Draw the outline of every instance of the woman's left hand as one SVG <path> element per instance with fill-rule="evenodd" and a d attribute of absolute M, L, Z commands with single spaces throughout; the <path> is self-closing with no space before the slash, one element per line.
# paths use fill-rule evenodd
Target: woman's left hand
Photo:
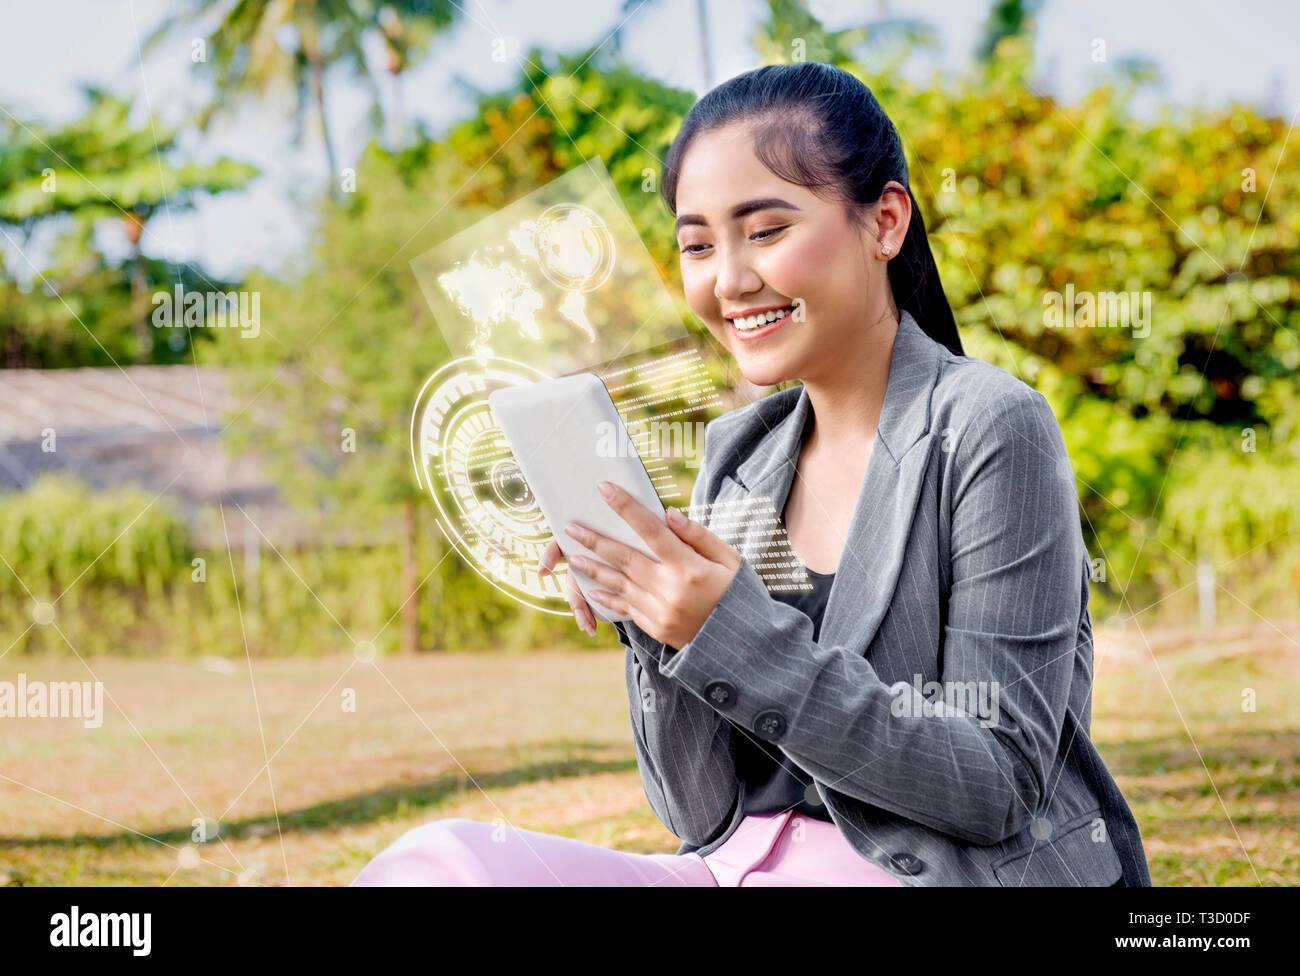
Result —
<path fill-rule="evenodd" d="M 667 523 L 618 487 L 603 481 L 600 486 L 609 505 L 626 521 L 659 559 L 659 563 L 633 548 L 572 522 L 564 530 L 607 563 L 576 555 L 568 559 L 569 564 L 597 582 L 601 588 L 592 589 L 589 595 L 611 610 L 628 615 L 647 634 L 669 646 L 679 649 L 695 637 L 742 566 L 742 553 L 672 507 L 667 509 Z"/>

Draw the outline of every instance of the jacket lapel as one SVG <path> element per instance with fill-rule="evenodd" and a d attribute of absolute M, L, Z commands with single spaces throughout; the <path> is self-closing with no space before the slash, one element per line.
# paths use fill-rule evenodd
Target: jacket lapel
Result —
<path fill-rule="evenodd" d="M 879 627 L 894 592 L 935 435 L 929 428 L 930 397 L 938 375 L 941 346 L 923 332 L 909 312 L 902 311 L 892 353 L 885 398 L 871 455 L 854 510 L 819 634 L 819 644 L 842 644 L 865 654 Z M 763 437 L 748 458 L 737 467 L 735 479 L 741 497 L 769 497 L 778 517 L 784 510 L 795 473 L 809 406 L 807 390 L 801 387 L 791 411 Z"/>

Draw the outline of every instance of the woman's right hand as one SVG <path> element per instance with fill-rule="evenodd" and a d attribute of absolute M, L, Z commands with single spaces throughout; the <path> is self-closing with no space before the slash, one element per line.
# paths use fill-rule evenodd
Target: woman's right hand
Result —
<path fill-rule="evenodd" d="M 596 636 L 596 620 L 588 603 L 582 593 L 574 575 L 571 571 L 567 575 L 565 583 L 565 594 L 580 628 L 590 636 Z M 545 547 L 538 564 L 539 575 L 544 576 L 551 573 L 563 554 L 557 541 L 553 538 Z"/>

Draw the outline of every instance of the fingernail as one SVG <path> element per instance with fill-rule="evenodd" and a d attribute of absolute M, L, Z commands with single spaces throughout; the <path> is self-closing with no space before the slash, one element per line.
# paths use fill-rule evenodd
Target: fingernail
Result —
<path fill-rule="evenodd" d="M 611 499 L 614 495 L 614 488 L 611 483 L 605 481 L 601 481 L 598 486 L 598 488 L 602 495 L 607 499 Z"/>
<path fill-rule="evenodd" d="M 537 570 L 539 577 L 549 574 L 550 570 L 546 568 L 539 563 Z"/>
<path fill-rule="evenodd" d="M 668 507 L 667 514 L 668 519 L 678 526 L 684 525 L 684 517 L 680 511 L 673 507 Z"/>

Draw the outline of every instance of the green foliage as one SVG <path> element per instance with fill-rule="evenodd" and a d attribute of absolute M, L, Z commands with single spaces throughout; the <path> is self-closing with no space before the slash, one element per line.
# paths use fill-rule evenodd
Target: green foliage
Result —
<path fill-rule="evenodd" d="M 37 599 L 53 599 L 74 584 L 91 587 L 100 584 L 140 587 L 150 595 L 160 595 L 164 584 L 189 564 L 185 526 L 161 498 L 151 504 L 152 494 L 139 490 L 96 491 L 82 481 L 63 475 L 44 475 L 26 491 L 0 496 L 0 551 L 21 576 L 21 581 L 12 573 L 0 574 L 0 595 L 13 597 L 30 590 Z"/>
<path fill-rule="evenodd" d="M 1058 414 L 1079 489 L 1084 538 L 1091 554 L 1106 560 L 1110 593 L 1119 594 L 1123 582 L 1131 579 L 1140 555 L 1149 558 L 1155 553 L 1145 550 L 1143 540 L 1160 493 L 1166 469 L 1163 461 L 1172 450 L 1176 425 L 1161 415 L 1141 422 L 1114 405 L 1097 398 L 1078 398 L 1067 415 Z"/>
<path fill-rule="evenodd" d="M 1161 528 L 1164 535 L 1190 551 L 1206 550 L 1206 554 L 1220 562 L 1282 537 L 1300 523 L 1300 493 L 1295 476 L 1300 469 L 1296 459 L 1266 449 L 1244 452 L 1229 445 L 1212 443 L 1184 445 L 1170 471 L 1161 512 Z"/>
<path fill-rule="evenodd" d="M 1211 112 L 1171 112 L 1154 125 L 1136 121 L 1127 108 L 1139 77 L 1127 73 L 1068 106 L 1031 89 L 1033 4 L 999 4 L 989 22 L 989 57 L 966 78 L 913 86 L 899 69 L 912 45 L 927 41 L 923 25 L 891 18 L 826 32 L 803 5 L 771 0 L 754 45 L 767 63 L 794 56 L 795 43 L 858 75 L 871 87 L 905 139 L 910 177 L 968 351 L 1018 375 L 1050 398 L 1075 467 L 1085 540 L 1107 572 L 1093 589 L 1098 608 L 1139 608 L 1185 588 L 1200 554 L 1211 553 L 1249 602 L 1251 585 L 1276 592 L 1296 564 L 1295 507 L 1286 492 L 1300 480 L 1300 218 L 1288 203 L 1300 190 L 1300 166 L 1286 154 L 1287 124 L 1239 105 Z M 641 77 L 613 56 L 611 47 L 564 56 L 531 49 L 517 81 L 501 92 L 480 93 L 468 119 L 392 153 L 372 143 L 357 164 L 357 188 L 341 206 L 322 199 L 311 253 L 281 279 L 257 274 L 244 286 L 261 292 L 265 323 L 257 341 L 219 334 L 200 358 L 229 367 L 236 404 L 253 403 L 232 426 L 235 448 L 259 451 L 289 499 L 318 518 L 322 540 L 348 532 L 380 540 L 366 555 L 337 563 L 324 553 L 303 554 L 317 582 L 368 623 L 400 606 L 394 514 L 414 502 L 424 519 L 418 576 L 432 571 L 420 601 L 426 644 L 470 645 L 488 633 L 524 635 L 542 615 L 519 610 L 467 567 L 435 534 L 409 465 L 408 424 L 414 393 L 449 354 L 409 268 L 411 258 L 593 156 L 601 158 L 672 291 L 681 293 L 672 222 L 655 193 L 663 155 L 695 96 Z M 1045 300 L 1070 288 L 1079 293 L 1137 292 L 1152 299 L 1149 335 L 1131 327 L 1056 328 L 1047 318 Z M 91 303 L 111 274 L 70 265 L 58 280 L 83 283 L 76 300 Z M 46 298 L 0 289 L 0 326 Z M 261 606 L 296 600 L 267 561 Z M 244 5 L 239 17 L 280 16 L 266 5 Z M 1242 431 L 1257 438 L 1257 453 L 1241 452 Z M 265 639 L 268 647 L 290 642 L 287 629 Z M 344 450 L 346 430 L 355 431 L 356 452 Z M 53 345 L 54 325 L 35 333 Z M 185 603 L 194 619 L 215 620 Z"/>
<path fill-rule="evenodd" d="M 80 656 L 162 654 L 175 657 L 232 656 L 313 656 L 351 650 L 356 641 L 373 641 L 380 655 L 399 651 L 400 557 L 397 544 L 263 548 L 256 564 L 245 562 L 241 513 L 236 508 L 225 511 L 232 548 L 191 548 L 182 527 L 160 501 L 142 515 L 150 496 L 131 492 L 97 493 L 68 478 L 44 478 L 26 493 L 0 497 L 0 549 L 23 582 L 0 563 L 0 649 L 12 654 L 71 654 L 69 643 Z M 458 560 L 448 558 L 417 600 L 422 646 L 427 649 L 498 650 L 532 646 L 608 647 L 609 635 L 599 644 L 580 634 L 568 616 L 518 612 L 517 605 Z M 421 532 L 417 560 L 422 568 L 437 565 L 445 552 L 443 541 L 426 525 Z M 57 601 L 55 621 L 68 643 L 52 628 L 33 624 L 33 600 Z M 212 525 L 223 538 L 220 518 Z"/>
<path fill-rule="evenodd" d="M 242 187 L 260 173 L 254 166 L 224 158 L 209 163 L 174 165 L 168 160 L 181 130 L 154 117 L 135 127 L 129 121 L 131 103 L 93 86 L 86 89 L 89 105 L 85 114 L 68 125 L 56 129 L 9 120 L 4 142 L 0 144 L 0 221 L 18 224 L 38 218 L 71 213 L 95 218 L 118 217 L 129 211 L 145 219 L 162 204 L 174 210 L 190 206 L 198 192 L 217 193 Z"/>
<path fill-rule="evenodd" d="M 995 0 L 983 25 L 981 38 L 976 49 L 976 56 L 984 62 L 993 61 L 998 53 L 1000 44 L 1007 38 L 1019 38 L 1031 32 L 1034 17 L 1042 5 L 1042 0 Z"/>
<path fill-rule="evenodd" d="M 1300 189 L 1300 167 L 1285 156 L 1286 124 L 1237 104 L 1223 111 L 1170 113 L 1158 124 L 1139 123 L 1128 112 L 1131 82 L 1099 88 L 1071 106 L 1025 88 L 1028 40 L 1008 35 L 997 43 L 997 56 L 959 85 L 918 88 L 846 62 L 876 93 L 904 139 L 915 194 L 968 352 L 1007 369 L 1047 395 L 1061 423 L 1077 476 L 1085 538 L 1094 557 L 1105 561 L 1105 579 L 1094 585 L 1094 598 L 1103 610 L 1147 606 L 1194 580 L 1196 552 L 1209 548 L 1226 564 L 1262 541 L 1253 527 L 1295 527 L 1294 511 L 1262 492 L 1225 488 L 1219 478 L 1238 470 L 1243 427 L 1259 434 L 1259 453 L 1251 469 L 1282 487 L 1300 482 L 1300 381 L 1300 250 L 1296 249 L 1300 220 L 1283 201 Z M 1150 327 L 1053 327 L 1045 315 L 1046 300 L 1069 287 L 1077 293 L 1149 293 Z M 1269 555 L 1277 570 L 1266 583 L 1252 559 L 1233 564 L 1243 589 L 1266 602 L 1295 564 L 1300 547 L 1285 537 Z"/>
<path fill-rule="evenodd" d="M 19 253 L 12 264 L 0 253 L 0 361 L 7 367 L 43 368 L 180 362 L 190 354 L 187 333 L 155 330 L 148 324 L 150 291 L 160 288 L 231 290 L 231 283 L 212 280 L 193 263 L 173 264 L 145 256 L 141 243 L 149 219 L 164 206 L 170 212 L 191 208 L 200 194 L 214 194 L 243 187 L 259 173 L 253 166 L 224 158 L 201 164 L 174 160 L 180 129 L 152 116 L 137 126 L 130 122 L 131 103 L 100 89 L 88 86 L 86 114 L 57 129 L 35 122 L 21 122 L 7 113 L 0 121 L 0 239 Z M 120 226 L 132 253 L 128 261 L 109 261 L 95 241 L 94 228 L 108 219 Z M 59 233 L 49 262 L 39 268 L 29 246 L 38 227 Z M 195 341 L 208 341 L 201 329 Z"/>
<path fill-rule="evenodd" d="M 207 290 L 232 291 L 239 287 L 235 282 L 215 277 L 189 261 L 177 264 L 143 256 L 136 261 L 113 261 L 95 244 L 93 223 L 75 219 L 55 242 L 50 259 L 31 286 L 22 283 L 17 274 L 8 274 L 4 255 L 0 253 L 0 364 L 5 368 L 50 368 L 107 367 L 137 363 L 172 364 L 191 361 L 190 343 L 203 346 L 215 339 L 216 330 L 207 328 L 181 329 L 149 329 L 148 354 L 140 355 L 138 340 L 138 304 L 133 301 L 131 277 L 138 272 L 145 293 L 170 292 L 179 284 L 187 292 Z M 21 266 L 21 257 L 13 271 L 32 271 Z"/>

